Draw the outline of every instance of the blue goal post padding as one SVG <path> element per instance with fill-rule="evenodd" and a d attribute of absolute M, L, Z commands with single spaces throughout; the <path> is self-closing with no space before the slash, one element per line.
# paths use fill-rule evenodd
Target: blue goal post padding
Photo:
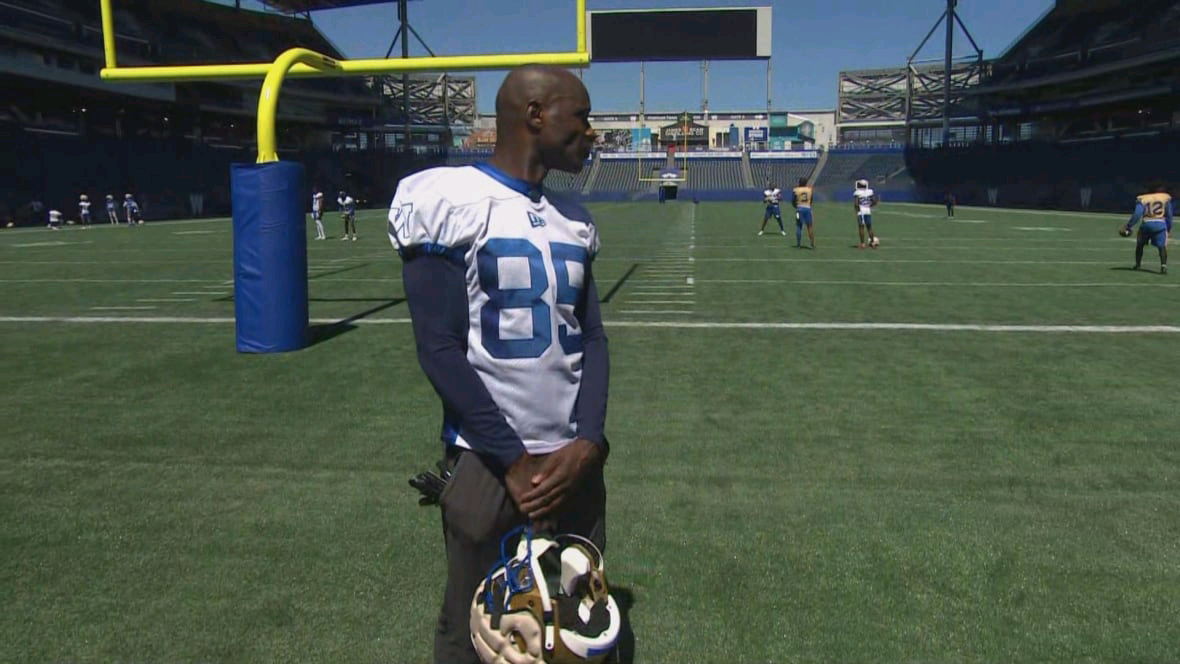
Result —
<path fill-rule="evenodd" d="M 303 349 L 309 342 L 308 279 L 306 222 L 303 210 L 304 168 L 300 163 L 278 161 L 258 164 L 232 164 L 231 183 L 233 230 L 234 288 L 237 351 L 244 353 L 273 353 Z"/>

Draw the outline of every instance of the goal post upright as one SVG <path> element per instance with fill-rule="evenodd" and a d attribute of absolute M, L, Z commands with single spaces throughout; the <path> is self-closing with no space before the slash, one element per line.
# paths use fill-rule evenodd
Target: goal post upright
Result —
<path fill-rule="evenodd" d="M 286 77 L 339 77 L 416 72 L 507 69 L 530 63 L 581 69 L 589 65 L 586 0 L 576 0 L 576 43 L 573 51 L 558 52 L 361 59 L 338 59 L 304 48 L 289 48 L 270 62 L 188 65 L 157 65 L 122 67 L 118 66 L 113 0 L 100 0 L 105 67 L 100 70 L 100 79 L 113 82 L 160 82 L 219 81 L 263 79 L 257 113 L 257 161 L 232 164 L 230 177 L 233 226 L 233 278 L 237 351 L 243 353 L 274 353 L 301 350 L 312 343 L 309 310 L 304 168 L 301 162 L 280 160 L 277 149 L 276 126 L 279 95 Z"/>

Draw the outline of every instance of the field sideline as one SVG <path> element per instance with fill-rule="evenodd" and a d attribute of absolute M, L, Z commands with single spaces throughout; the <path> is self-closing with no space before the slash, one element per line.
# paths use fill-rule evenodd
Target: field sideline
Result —
<path fill-rule="evenodd" d="M 1177 407 L 1178 276 L 1162 276 L 1150 247 L 1142 271 L 1131 271 L 1134 241 L 1114 234 L 1126 216 L 961 208 L 953 221 L 939 207 L 885 204 L 873 216 L 883 247 L 857 250 L 850 204 L 816 208 L 817 250 L 795 249 L 793 228 L 756 237 L 762 213 L 758 204 L 593 204 L 604 247 L 594 267 L 612 354 L 607 572 L 634 625 L 634 663 L 988 661 L 1019 662 L 1180 661 L 1180 411 Z M 359 242 L 341 242 L 338 214 L 327 214 L 328 241 L 308 243 L 314 345 L 298 353 L 251 357 L 234 353 L 231 246 L 229 220 L 0 231 L 0 376 L 4 376 L 0 462 L 0 662 L 428 662 L 442 571 L 438 513 L 419 506 L 406 480 L 436 460 L 441 408 L 418 368 L 396 259 L 377 209 L 358 215 Z"/>

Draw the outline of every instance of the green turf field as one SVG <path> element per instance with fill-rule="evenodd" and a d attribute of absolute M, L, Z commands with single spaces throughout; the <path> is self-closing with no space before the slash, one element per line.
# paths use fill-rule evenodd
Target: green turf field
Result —
<path fill-rule="evenodd" d="M 634 662 L 680 664 L 796 662 L 1160 662 L 1180 660 L 1180 378 L 1177 273 L 1162 278 L 1150 248 L 1141 272 L 1131 272 L 1133 241 L 1114 235 L 1123 217 L 966 209 L 949 222 L 940 208 L 883 204 L 873 216 L 884 243 L 878 251 L 855 249 L 850 204 L 817 208 L 818 251 L 794 249 L 794 235 L 757 237 L 759 204 L 595 205 L 604 248 L 595 267 L 612 351 L 607 572 L 634 625 Z M 309 243 L 311 309 L 317 344 L 298 353 L 250 357 L 234 353 L 231 234 L 228 220 L 0 233 L 0 422 L 0 662 L 428 662 L 442 577 L 438 510 L 418 507 L 406 480 L 439 457 L 440 406 L 417 366 L 395 257 L 379 210 L 360 215 L 358 242 L 341 242 L 335 214 L 325 222 L 333 239 Z"/>

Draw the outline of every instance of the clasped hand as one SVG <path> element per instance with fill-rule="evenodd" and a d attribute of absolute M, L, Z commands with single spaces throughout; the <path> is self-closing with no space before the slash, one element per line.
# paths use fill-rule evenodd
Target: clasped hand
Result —
<path fill-rule="evenodd" d="M 545 455 L 524 454 L 506 471 L 505 480 L 508 491 L 520 511 L 534 521 L 549 521 L 555 516 L 585 473 L 600 457 L 599 446 L 588 440 L 579 438 L 558 450 Z"/>

